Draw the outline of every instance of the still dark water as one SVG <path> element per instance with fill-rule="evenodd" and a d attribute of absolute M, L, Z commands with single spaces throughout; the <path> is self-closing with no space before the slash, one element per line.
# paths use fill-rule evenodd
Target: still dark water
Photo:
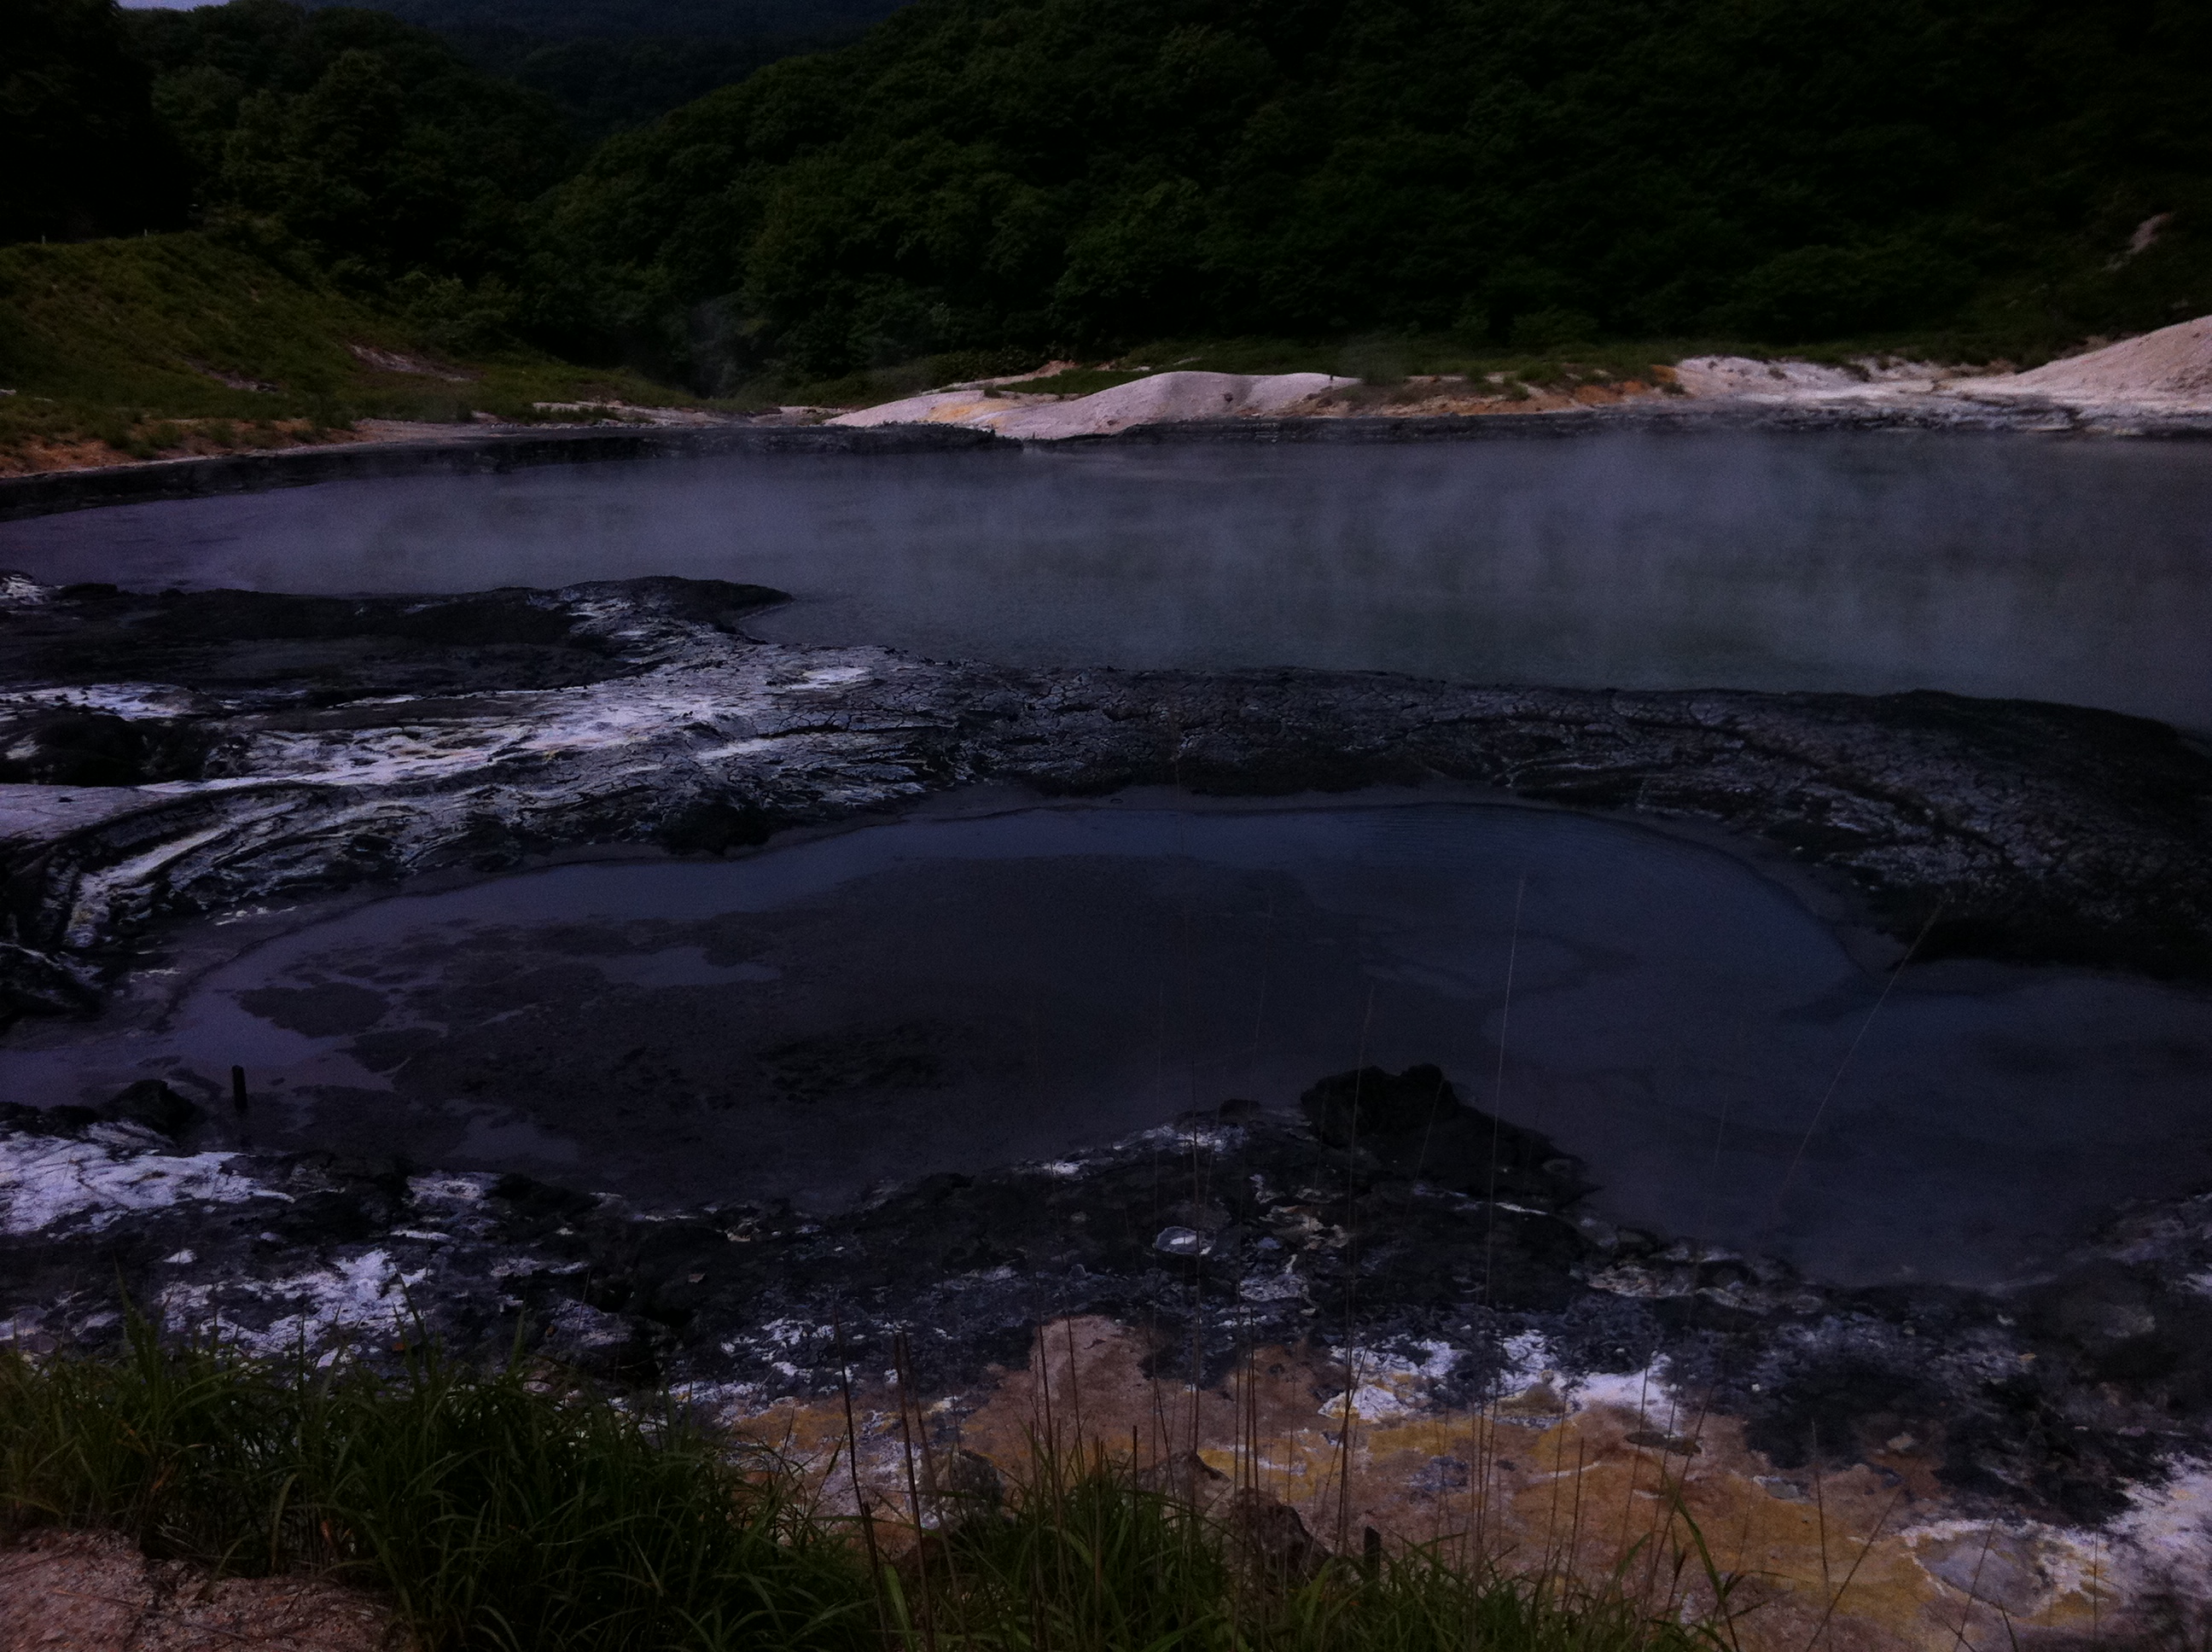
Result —
<path fill-rule="evenodd" d="M 1617 823 L 1471 804 L 1346 807 L 1239 810 L 1110 805 L 882 825 L 728 862 L 575 866 L 378 903 L 264 945 L 187 987 L 164 1029 L 21 1028 L 0 1049 L 0 1093 L 24 1101 L 95 1099 L 151 1071 L 191 1089 L 242 1061 L 257 1075 L 252 1139 L 532 1173 L 653 1198 L 845 1200 L 887 1179 L 1057 1155 L 1241 1094 L 1282 1108 L 1317 1077 L 1364 1061 L 1443 1064 L 1470 1101 L 1545 1131 L 1591 1164 L 1607 1214 L 1672 1233 L 1783 1251 L 1829 1279 L 2014 1278 L 2124 1199 L 2212 1185 L 2212 998 L 2080 971 L 1916 968 L 1869 1021 L 1881 987 L 1798 902 L 1735 859 Z M 1891 434 L 1619 436 L 1396 448 L 1178 448 L 668 462 L 343 484 L 0 524 L 0 562 L 49 580 L 319 592 L 448 591 L 672 573 L 778 585 L 799 600 L 753 623 L 763 635 L 1028 663 L 1214 667 L 1297 664 L 1565 685 L 1962 691 L 2071 701 L 2212 727 L 2212 445 Z"/>
<path fill-rule="evenodd" d="M 257 1076 L 251 1145 L 325 1147 L 456 1168 L 511 1169 L 649 1199 L 848 1201 L 877 1182 L 1057 1155 L 1242 1095 L 1285 1108 L 1316 1078 L 1362 1063 L 1444 1065 L 1468 1100 L 1547 1132 L 1590 1164 L 1602 1213 L 1668 1233 L 1780 1251 L 1829 1280 L 2017 1277 L 2123 1197 L 2177 1191 L 2212 1177 L 2212 1018 L 2203 994 L 2072 973 L 1947 965 L 1912 971 L 1889 995 L 1793 897 L 1729 855 L 1621 823 L 1498 805 L 1407 804 L 1310 809 L 1057 808 L 876 826 L 724 864 L 585 865 L 374 904 L 262 946 L 194 984 L 164 1032 L 46 1031 L 46 1048 L 0 1049 L 0 1087 L 39 1102 L 97 1097 L 151 1072 L 210 1098 L 234 1060 Z"/>
<path fill-rule="evenodd" d="M 531 470 L 507 476 L 388 480 L 91 512 L 0 525 L 0 562 L 44 579 L 330 592 L 459 590 L 669 573 L 774 584 L 800 600 L 756 623 L 760 635 L 799 641 L 890 643 L 936 655 L 1021 663 L 1212 667 L 1302 665 L 1548 685 L 1954 691 L 2070 701 L 2212 728 L 2212 444 L 1897 433 L 1606 436 L 1385 447 L 1062 449 L 1001 454 L 749 458 Z"/>

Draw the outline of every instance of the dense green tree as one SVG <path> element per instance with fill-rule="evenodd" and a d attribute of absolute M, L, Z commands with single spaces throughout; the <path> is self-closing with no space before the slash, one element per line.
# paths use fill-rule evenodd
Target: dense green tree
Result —
<path fill-rule="evenodd" d="M 534 39 L 657 39 L 733 40 L 814 36 L 857 31 L 900 9 L 908 0 L 383 0 L 378 8 L 419 27 L 447 36 L 482 30 L 511 31 Z M 337 3 L 338 0 L 308 0 L 313 5 Z"/>
<path fill-rule="evenodd" d="M 1600 336 L 1720 335 L 1782 343 L 1954 325 L 2011 341 L 2148 328 L 2212 307 L 2212 11 L 2194 0 L 918 0 L 843 49 L 786 59 L 581 155 L 552 100 L 471 64 L 449 43 L 382 12 L 258 1 L 118 17 L 110 0 L 0 0 L 15 23 L 0 72 L 0 134 L 15 164 L 0 186 L 0 235 L 88 235 L 198 220 L 263 237 L 470 349 L 509 331 L 680 370 L 707 388 L 770 367 L 823 374 L 938 351 L 1103 345 L 1176 336 L 1455 331 L 1471 343 L 1550 348 Z M 625 13 L 640 29 L 790 14 L 792 0 L 669 0 Z M 605 0 L 498 0 L 534 26 L 604 26 Z M 493 0 L 419 0 L 434 10 L 497 12 Z M 892 0 L 841 0 L 823 16 L 857 15 Z"/>
<path fill-rule="evenodd" d="M 775 358 L 825 373 L 902 355 L 1010 342 L 1127 340 L 1170 334 L 1458 328 L 1472 337 L 1539 343 L 1576 331 L 1649 335 L 1704 330 L 1785 342 L 1942 322 L 1969 305 L 2027 304 L 2057 328 L 2171 320 L 2176 280 L 2209 266 L 2200 225 L 2212 203 L 2212 10 L 2196 0 L 920 0 L 846 51 L 784 62 L 603 146 L 548 208 L 549 287 L 577 330 L 644 337 L 708 380 Z M 2167 243 L 2124 278 L 2105 270 L 2138 222 L 2176 211 Z"/>
<path fill-rule="evenodd" d="M 0 0 L 0 240 L 72 240 L 176 227 L 182 216 L 179 159 L 152 113 L 149 71 L 130 53 L 124 20 L 112 0 Z"/>
<path fill-rule="evenodd" d="M 782 58 L 845 45 L 908 0 L 382 0 L 378 8 L 440 35 L 478 68 L 548 94 L 580 137 L 594 142 L 615 131 L 633 128 Z"/>
<path fill-rule="evenodd" d="M 139 52 L 154 68 L 153 105 L 194 165 L 194 208 L 206 220 L 247 219 L 273 226 L 347 284 L 453 306 L 461 293 L 512 284 L 526 258 L 528 205 L 573 168 L 576 150 L 556 112 L 545 98 L 475 70 L 440 39 L 377 11 L 340 9 L 309 12 L 279 0 L 233 0 L 229 5 L 132 16 Z"/>

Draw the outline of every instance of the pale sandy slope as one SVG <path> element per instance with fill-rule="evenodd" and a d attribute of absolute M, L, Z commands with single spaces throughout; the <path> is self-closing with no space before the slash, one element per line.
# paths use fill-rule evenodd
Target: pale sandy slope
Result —
<path fill-rule="evenodd" d="M 2046 404 L 2081 412 L 2212 412 L 2212 318 L 2205 316 L 2019 374 L 1967 373 L 1926 363 L 1860 361 L 1849 367 L 1717 356 L 1686 359 L 1676 367 L 1677 381 L 1692 397 L 1786 404 L 2002 401 Z"/>
<path fill-rule="evenodd" d="M 2088 414 L 2212 413 L 2212 317 L 2203 317 L 2020 374 L 1976 372 L 1915 361 L 1863 360 L 1844 366 L 1711 355 L 1684 360 L 1673 370 L 1675 384 L 1692 398 L 1768 405 L 1849 404 L 1908 409 L 1990 402 L 2044 405 Z M 1018 439 L 1045 440 L 1109 434 L 1146 423 L 1257 416 L 1329 416 L 1357 410 L 1315 402 L 1322 392 L 1356 382 L 1319 374 L 1247 375 L 1178 370 L 1154 374 L 1088 396 L 1070 398 L 977 386 L 933 392 L 841 415 L 828 422 L 845 426 L 945 422 L 990 430 Z"/>
<path fill-rule="evenodd" d="M 1320 374 L 1246 375 L 1181 370 L 1158 374 L 1080 398 L 1063 400 L 1039 395 L 988 394 L 981 388 L 937 392 L 846 414 L 827 422 L 842 427 L 905 423 L 949 423 L 994 430 L 1001 434 L 1028 440 L 1109 434 L 1140 424 L 1207 418 L 1279 414 L 1291 410 L 1324 391 L 1355 382 Z"/>
<path fill-rule="evenodd" d="M 2172 402 L 2212 408 L 2212 315 L 2169 326 L 2090 353 L 2059 360 L 2026 373 L 1972 381 L 1975 392 L 2038 395 L 2069 404 L 2095 404 L 2116 402 L 2157 403 Z"/>

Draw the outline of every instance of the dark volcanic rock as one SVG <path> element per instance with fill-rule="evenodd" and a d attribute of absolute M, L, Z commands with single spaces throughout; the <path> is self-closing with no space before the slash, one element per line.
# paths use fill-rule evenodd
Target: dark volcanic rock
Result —
<path fill-rule="evenodd" d="M 116 1122 L 138 1125 L 157 1134 L 174 1139 L 183 1138 L 206 1116 L 201 1108 L 161 1080 L 148 1078 L 131 1083 L 98 1110 L 100 1116 Z"/>
<path fill-rule="evenodd" d="M 1320 1139 L 1333 1147 L 1363 1150 L 1389 1172 L 1470 1194 L 1550 1211 L 1563 1210 L 1594 1189 L 1581 1176 L 1581 1163 L 1560 1153 L 1547 1138 L 1463 1105 L 1441 1069 L 1422 1064 L 1395 1076 L 1373 1066 L 1325 1079 L 1301 1097 L 1302 1111 Z"/>
<path fill-rule="evenodd" d="M 926 661 L 885 649 L 785 647 L 747 640 L 738 623 L 774 592 L 673 578 L 440 598 L 347 599 L 229 592 L 137 596 L 105 587 L 46 588 L 0 580 L 0 758 L 45 797 L 99 783 L 63 811 L 0 798 L 0 1013 L 64 1013 L 86 1003 L 87 961 L 111 968 L 151 923 L 450 868 L 496 871 L 564 847 L 629 843 L 714 853 L 958 785 L 996 778 L 1060 794 L 1097 794 L 1144 782 L 1249 794 L 1449 779 L 1558 805 L 1720 822 L 1851 881 L 1889 932 L 1940 953 L 2109 964 L 2171 975 L 2212 972 L 2212 761 L 2162 725 L 2081 708 L 1926 693 L 1881 696 L 1514 689 L 1346 673 L 1017 671 Z"/>
<path fill-rule="evenodd" d="M 501 1355 L 520 1336 L 541 1355 L 611 1382 L 737 1384 L 753 1399 L 836 1394 L 844 1364 L 882 1370 L 902 1333 L 921 1388 L 950 1393 L 1025 1360 L 1036 1326 L 1060 1315 L 1098 1314 L 1155 1332 L 1163 1375 L 1217 1382 L 1251 1346 L 1449 1349 L 1436 1398 L 1460 1408 L 1524 1383 L 1530 1342 L 1552 1370 L 1582 1375 L 1659 1370 L 1691 1410 L 1744 1418 L 1750 1442 L 1782 1468 L 1884 1462 L 1899 1436 L 1966 1504 L 2092 1524 L 2118 1514 L 2133 1488 L 2212 1446 L 2212 1313 L 2197 1283 L 2212 1266 L 2212 1195 L 2130 1212 L 2047 1281 L 2007 1293 L 1925 1288 L 1817 1290 L 1773 1262 L 1612 1230 L 1579 1209 L 1565 1155 L 1533 1132 L 1512 1140 L 1470 1108 L 1460 1114 L 1498 1154 L 1461 1158 L 1452 1178 L 1479 1182 L 1522 1167 L 1516 1198 L 1446 1186 L 1403 1158 L 1420 1098 L 1439 1093 L 1436 1069 L 1338 1075 L 1311 1091 L 1321 1120 L 1354 1088 L 1385 1097 L 1370 1147 L 1232 1104 L 1060 1163 L 930 1177 L 839 1215 L 737 1206 L 651 1212 L 513 1176 L 451 1175 L 319 1155 L 185 1155 L 148 1130 L 80 1109 L 0 1113 L 0 1308 L 27 1342 L 96 1345 L 119 1334 L 121 1293 L 184 1333 L 216 1319 L 246 1346 L 280 1355 L 304 1339 L 372 1353 L 433 1333 L 454 1349 Z"/>
<path fill-rule="evenodd" d="M 0 689 L 78 689 L 105 683 L 166 683 L 195 697 L 173 719 L 68 709 L 0 733 L 12 745 L 28 734 L 57 756 L 9 758 L 26 772 L 0 771 L 0 778 L 90 786 L 195 776 L 185 773 L 140 774 L 154 731 L 201 721 L 208 713 L 253 711 L 283 728 L 374 726 L 392 718 L 390 710 L 348 721 L 326 709 L 365 698 L 571 687 L 648 670 L 653 661 L 585 616 L 599 588 L 581 586 L 562 595 L 520 588 L 449 597 L 303 597 L 232 590 L 134 595 L 107 586 L 74 586 L 5 607 Z M 781 592 L 726 582 L 652 579 L 623 583 L 620 601 L 642 618 L 728 633 L 744 614 L 786 599 Z M 88 772 L 80 776 L 28 773 L 41 762 L 52 768 L 73 748 Z M 285 714 L 325 712 L 320 720 Z"/>
<path fill-rule="evenodd" d="M 86 972 L 51 954 L 8 941 L 0 941 L 0 1028 L 26 1016 L 89 1015 L 96 1011 L 100 999 Z"/>

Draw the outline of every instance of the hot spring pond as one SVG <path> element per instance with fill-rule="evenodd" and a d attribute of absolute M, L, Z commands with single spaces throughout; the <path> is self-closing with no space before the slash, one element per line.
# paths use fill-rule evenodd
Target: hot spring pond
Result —
<path fill-rule="evenodd" d="M 1794 895 L 1732 855 L 1615 822 L 1504 805 L 1351 801 L 1326 807 L 1168 807 L 1145 802 L 919 817 L 778 847 L 732 860 L 582 864 L 365 905 L 264 943 L 190 983 L 160 1030 L 46 1027 L 0 1049 L 0 1085 L 27 1102 L 95 1100 L 149 1072 L 217 1103 L 211 1138 L 264 1149 L 318 1147 L 455 1169 L 512 1169 L 650 1203 L 781 1199 L 826 1210 L 922 1174 L 1050 1158 L 1236 1096 L 1284 1109 L 1316 1078 L 1358 1065 L 1441 1064 L 1469 1102 L 1544 1132 L 1587 1163 L 1607 1218 L 1782 1254 L 1829 1282 L 2016 1278 L 2118 1202 L 2212 1180 L 2212 1017 L 2203 993 L 2063 970 L 1943 963 L 1910 969 L 1888 991 Z M 242 1122 L 221 1099 L 232 1063 L 248 1068 L 256 1099 Z"/>
<path fill-rule="evenodd" d="M 1927 688 L 2085 704 L 2212 728 L 2212 444 L 1905 432 L 1735 432 L 1362 446 L 1115 446 L 899 456 L 746 456 L 343 482 L 282 491 L 124 507 L 0 524 L 0 562 L 48 581 L 326 593 L 448 592 L 677 574 L 769 584 L 798 598 L 748 627 L 777 641 L 898 646 L 931 655 L 1019 665 L 1372 669 L 1520 685 L 1888 691 Z"/>

